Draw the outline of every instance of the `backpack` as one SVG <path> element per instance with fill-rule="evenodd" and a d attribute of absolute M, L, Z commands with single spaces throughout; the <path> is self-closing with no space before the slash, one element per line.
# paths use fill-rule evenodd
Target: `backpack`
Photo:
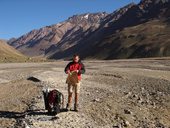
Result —
<path fill-rule="evenodd" d="M 54 114 L 54 115 L 58 114 L 61 110 L 63 107 L 64 109 L 64 95 L 60 92 L 57 90 L 56 89 L 49 91 L 47 90 L 43 91 L 44 101 L 45 105 L 45 109 L 48 110 L 48 114 Z"/>

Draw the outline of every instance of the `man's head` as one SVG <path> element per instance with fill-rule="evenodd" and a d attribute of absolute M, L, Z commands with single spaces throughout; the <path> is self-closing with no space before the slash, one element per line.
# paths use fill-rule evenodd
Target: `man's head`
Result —
<path fill-rule="evenodd" d="M 80 58 L 78 54 L 75 54 L 73 57 L 73 61 L 77 63 L 78 61 L 79 63 Z"/>

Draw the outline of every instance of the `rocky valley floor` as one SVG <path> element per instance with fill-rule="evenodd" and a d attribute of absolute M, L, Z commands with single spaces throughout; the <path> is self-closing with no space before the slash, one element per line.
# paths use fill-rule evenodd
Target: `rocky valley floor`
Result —
<path fill-rule="evenodd" d="M 65 106 L 67 99 L 67 86 L 65 82 L 67 75 L 63 72 L 64 68 L 68 62 L 66 61 L 62 61 L 39 63 L 14 63 L 0 64 L 0 128 L 42 128 L 127 128 L 170 128 L 170 58 L 165 58 L 161 59 L 157 59 L 142 59 L 124 60 L 102 61 L 84 61 L 86 68 L 86 73 L 83 77 L 81 86 L 80 105 L 80 111 L 78 112 L 71 111 L 67 112 L 62 112 L 55 116 L 49 116 L 44 109 L 44 105 L 42 93 L 42 89 L 46 86 L 57 89 L 65 95 Z M 32 76 L 42 81 L 40 82 L 35 82 L 26 79 Z"/>

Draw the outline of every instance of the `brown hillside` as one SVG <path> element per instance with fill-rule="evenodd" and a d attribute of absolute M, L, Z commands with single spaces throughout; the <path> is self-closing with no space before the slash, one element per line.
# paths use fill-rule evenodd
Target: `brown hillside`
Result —
<path fill-rule="evenodd" d="M 131 27 L 124 28 L 122 31 L 118 31 L 115 33 L 109 36 L 104 38 L 99 44 L 95 45 L 91 48 L 95 47 L 95 51 L 93 51 L 96 55 L 92 54 L 92 57 L 97 58 L 105 59 L 124 58 L 129 58 L 148 57 L 153 57 L 157 56 L 158 57 L 169 56 L 170 54 L 170 40 L 169 35 L 170 31 L 170 27 L 167 22 L 168 21 L 153 20 L 152 21 L 146 22 L 146 23 Z M 98 54 L 96 54 L 96 51 L 98 51 Z M 91 57 L 90 55 L 89 58 Z"/>
<path fill-rule="evenodd" d="M 10 62 L 17 61 L 21 61 L 25 59 L 26 59 L 26 57 L 12 47 L 8 45 L 5 41 L 1 40 L 0 41 L 0 62 Z"/>

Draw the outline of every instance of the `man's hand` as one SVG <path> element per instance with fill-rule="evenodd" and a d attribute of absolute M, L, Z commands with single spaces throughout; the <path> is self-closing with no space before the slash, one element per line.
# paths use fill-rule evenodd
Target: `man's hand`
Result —
<path fill-rule="evenodd" d="M 70 70 L 67 70 L 67 74 L 70 74 Z"/>
<path fill-rule="evenodd" d="M 65 73 L 70 74 L 71 73 L 70 70 L 66 70 L 68 71 Z M 74 72 L 79 73 L 79 70 L 73 70 L 75 71 L 71 71 Z"/>
<path fill-rule="evenodd" d="M 79 70 L 75 70 L 69 73 L 73 73 L 73 72 L 78 74 L 79 72 Z"/>

